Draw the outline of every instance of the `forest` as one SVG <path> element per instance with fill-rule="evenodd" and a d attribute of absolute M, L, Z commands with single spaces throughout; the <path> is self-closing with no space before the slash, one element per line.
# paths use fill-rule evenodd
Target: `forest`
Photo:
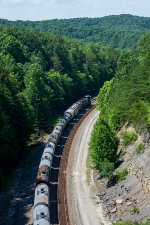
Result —
<path fill-rule="evenodd" d="M 118 146 L 116 135 L 122 126 L 127 122 L 135 127 L 138 132 L 143 134 L 150 132 L 150 61 L 149 63 L 150 55 L 150 35 L 146 35 L 140 42 L 139 50 L 137 54 L 134 54 L 131 50 L 127 50 L 122 52 L 117 62 L 116 72 L 114 77 L 111 81 L 106 81 L 100 91 L 97 97 L 97 107 L 101 112 L 99 119 L 96 123 L 92 136 L 90 144 L 91 156 L 95 168 L 99 170 L 102 176 L 111 177 L 114 170 L 117 159 L 117 144 Z"/>
<path fill-rule="evenodd" d="M 92 42 L 96 43 L 100 42 L 106 46 L 111 46 L 115 48 L 125 49 L 126 48 L 131 48 L 135 50 L 138 46 L 140 38 L 150 31 L 150 17 L 145 17 L 133 16 L 129 14 L 124 14 L 120 15 L 107 16 L 99 18 L 86 18 L 64 19 L 60 20 L 56 19 L 55 20 L 37 21 L 10 21 L 2 19 L 0 21 L 0 26 L 13 26 L 30 29 L 31 30 L 38 30 L 46 32 L 50 32 L 50 33 L 71 38 L 83 40 L 87 42 Z"/>
<path fill-rule="evenodd" d="M 150 130 L 150 93 L 149 89 L 150 85 L 150 66 L 149 62 L 150 54 L 150 33 L 150 18 L 139 17 L 128 15 L 122 15 L 118 16 L 111 16 L 100 18 L 82 18 L 66 20 L 57 20 L 33 22 L 29 21 L 15 21 L 0 20 L 0 127 L 0 186 L 2 187 L 6 182 L 7 177 L 13 168 L 23 156 L 27 145 L 32 134 L 35 133 L 40 136 L 43 131 L 49 133 L 54 123 L 61 114 L 68 106 L 87 93 L 95 97 L 98 93 L 97 102 L 97 108 L 101 111 L 101 115 L 97 122 L 90 142 L 91 156 L 94 165 L 103 175 L 111 176 L 117 158 L 116 154 L 118 143 L 116 138 L 116 134 L 126 121 L 133 123 L 136 128 L 140 130 Z"/>
<path fill-rule="evenodd" d="M 6 182 L 7 177 L 12 169 L 24 155 L 26 147 L 30 139 L 31 134 L 36 133 L 40 135 L 41 131 L 50 132 L 55 121 L 69 105 L 86 94 L 96 95 L 99 89 L 106 80 L 110 80 L 114 76 L 120 51 L 110 48 L 105 48 L 98 44 L 89 43 L 85 44 L 79 41 L 60 37 L 47 33 L 36 31 L 29 31 L 25 29 L 8 27 L 1 27 L 0 30 L 0 116 L 0 184 L 1 188 Z"/>

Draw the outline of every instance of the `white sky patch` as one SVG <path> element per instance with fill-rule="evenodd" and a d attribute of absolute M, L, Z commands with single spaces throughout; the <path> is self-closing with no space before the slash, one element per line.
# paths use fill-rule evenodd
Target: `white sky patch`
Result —
<path fill-rule="evenodd" d="M 1 2 L 7 4 L 7 3 L 14 4 L 22 4 L 26 5 L 31 4 L 42 4 L 40 5 L 44 4 L 48 4 L 46 3 L 51 4 L 53 4 L 57 2 L 57 0 L 0 0 L 0 4 Z"/>
<path fill-rule="evenodd" d="M 150 0 L 0 0 L 0 18 L 6 18 L 12 20 L 18 20 L 16 19 L 25 20 L 42 20 L 60 18 L 65 18 L 88 17 L 99 17 L 111 15 L 128 14 L 143 16 L 150 16 Z"/>
<path fill-rule="evenodd" d="M 101 4 L 103 1 L 104 0 L 83 0 L 81 1 L 85 4 L 89 4 L 94 7 L 96 7 L 96 6 Z"/>
<path fill-rule="evenodd" d="M 22 0 L 0 0 L 0 4 L 1 2 L 4 3 L 10 3 L 15 4 L 22 3 Z"/>
<path fill-rule="evenodd" d="M 27 0 L 27 3 L 34 4 L 42 4 L 40 5 L 45 4 L 53 4 L 57 2 L 56 0 Z"/>

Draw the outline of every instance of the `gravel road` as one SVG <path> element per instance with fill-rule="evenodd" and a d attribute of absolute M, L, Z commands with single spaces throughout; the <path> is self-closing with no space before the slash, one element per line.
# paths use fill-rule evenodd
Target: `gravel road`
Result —
<path fill-rule="evenodd" d="M 98 215 L 96 206 L 90 195 L 90 192 L 89 187 L 86 180 L 86 162 L 88 154 L 88 147 L 89 141 L 94 124 L 95 123 L 97 119 L 99 114 L 97 110 L 95 108 L 85 119 L 80 126 L 73 140 L 72 145 L 70 150 L 71 154 L 70 154 L 68 166 L 67 171 L 67 186 L 69 202 L 69 206 L 70 214 L 72 218 L 73 222 L 74 225 L 98 225 L 102 224 Z"/>

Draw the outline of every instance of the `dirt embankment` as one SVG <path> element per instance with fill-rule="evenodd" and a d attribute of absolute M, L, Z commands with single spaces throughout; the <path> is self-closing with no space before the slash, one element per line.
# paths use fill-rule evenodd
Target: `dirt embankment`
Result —
<path fill-rule="evenodd" d="M 127 170 L 127 174 L 122 181 L 115 183 L 110 185 L 107 179 L 101 179 L 97 171 L 91 171 L 93 175 L 92 174 L 93 183 L 95 186 L 95 193 L 97 205 L 102 205 L 104 212 L 108 215 L 111 222 L 119 220 L 130 221 L 141 221 L 150 219 L 150 158 L 150 137 L 149 133 L 141 135 L 137 134 L 137 140 L 133 143 L 127 146 L 128 147 L 123 147 L 123 143 L 122 136 L 123 132 L 127 131 L 128 132 L 135 132 L 134 128 L 126 124 L 120 131 L 118 134 L 118 138 L 120 139 L 120 143 L 118 151 L 120 152 L 121 157 L 122 161 L 120 165 L 115 172 L 120 171 L 124 169 Z M 142 146 L 140 151 L 139 145 Z"/>

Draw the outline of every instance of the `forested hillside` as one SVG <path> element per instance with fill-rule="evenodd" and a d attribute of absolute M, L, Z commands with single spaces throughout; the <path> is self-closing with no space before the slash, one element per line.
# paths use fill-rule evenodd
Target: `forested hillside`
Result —
<path fill-rule="evenodd" d="M 0 31 L 0 115 L 0 182 L 2 182 L 20 156 L 24 154 L 25 147 L 32 133 L 40 133 L 41 130 L 50 131 L 52 123 L 61 112 L 71 103 L 86 94 L 95 94 L 106 80 L 110 80 L 114 75 L 119 52 L 109 48 L 103 48 L 98 44 L 89 44 L 85 45 L 77 41 L 66 39 L 45 33 L 41 33 L 36 31 L 32 32 L 15 28 L 1 28 Z"/>
<path fill-rule="evenodd" d="M 116 135 L 120 128 L 126 123 L 131 124 L 137 129 L 139 133 L 146 133 L 150 132 L 150 60 L 150 35 L 146 35 L 140 43 L 139 54 L 137 55 L 130 51 L 126 51 L 122 53 L 117 63 L 116 76 L 110 81 L 105 82 L 104 86 L 100 90 L 100 92 L 97 98 L 97 106 L 101 113 L 100 117 L 95 126 L 91 141 L 91 154 L 92 160 L 95 166 L 100 172 L 103 175 L 107 176 L 111 176 L 114 169 L 114 164 L 116 163 L 117 153 L 117 142 Z M 126 137 L 124 138 L 128 139 L 134 139 L 133 133 L 132 136 Z"/>
<path fill-rule="evenodd" d="M 54 121 L 69 104 L 86 94 L 96 95 L 100 87 L 107 81 L 101 90 L 98 98 L 97 105 L 100 110 L 102 115 L 96 124 L 91 143 L 93 161 L 98 169 L 104 168 L 104 164 L 113 170 L 116 159 L 116 151 L 117 147 L 116 132 L 127 120 L 139 128 L 142 124 L 143 129 L 149 129 L 150 123 L 150 102 L 149 104 L 150 94 L 149 90 L 150 84 L 149 62 L 150 54 L 150 35 L 145 36 L 141 42 L 139 47 L 138 42 L 142 35 L 150 31 L 150 18 L 147 18 L 128 15 L 119 15 L 92 19 L 84 18 L 65 20 L 57 20 L 33 22 L 27 21 L 20 21 L 12 22 L 0 19 L 0 116 L 0 177 L 2 182 L 13 166 L 18 159 L 23 153 L 26 145 L 32 133 L 40 134 L 41 130 L 49 132 Z M 125 48 L 129 47 L 133 48 L 137 47 L 137 51 L 127 50 L 121 52 L 110 47 L 103 47 L 98 43 L 92 43 L 99 41 L 106 45 L 110 45 L 114 47 Z M 80 40 L 70 39 L 66 37 L 55 36 L 54 34 L 62 35 L 72 37 Z M 44 33 L 38 30 L 50 32 L 55 34 Z M 87 41 L 84 44 L 83 39 Z M 10 26 L 15 25 L 11 29 Z"/>
<path fill-rule="evenodd" d="M 39 21 L 35 22 L 31 21 L 9 21 L 1 19 L 0 24 L 1 26 L 12 25 L 19 27 L 27 28 L 32 30 L 37 29 L 59 35 L 88 41 L 89 42 L 100 42 L 105 45 L 109 45 L 113 47 L 122 49 L 127 48 L 136 48 L 138 44 L 139 40 L 145 33 L 150 32 L 150 18 L 134 16 L 130 15 L 124 15 L 112 16 L 107 16 L 100 18 L 83 18 L 71 19 L 55 20 Z"/>

